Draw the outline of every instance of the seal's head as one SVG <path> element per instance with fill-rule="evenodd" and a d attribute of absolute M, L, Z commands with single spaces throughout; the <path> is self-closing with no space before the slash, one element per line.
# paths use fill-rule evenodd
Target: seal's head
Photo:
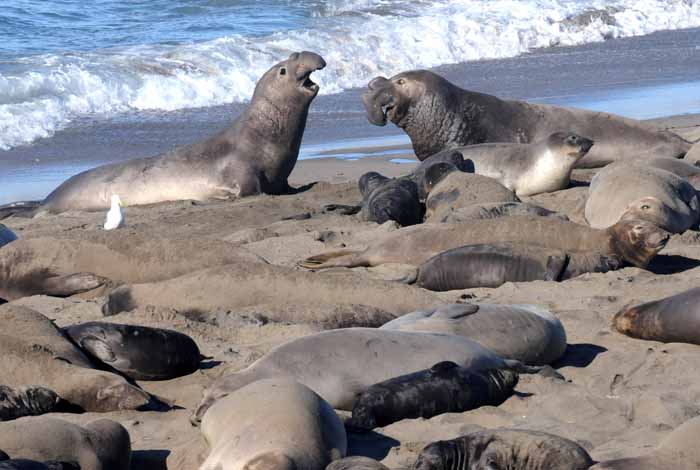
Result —
<path fill-rule="evenodd" d="M 309 104 L 318 93 L 320 87 L 310 79 L 310 75 L 315 71 L 323 69 L 326 65 L 325 60 L 319 55 L 312 52 L 305 51 L 292 53 L 289 58 L 275 65 L 264 74 L 258 82 L 252 100 L 263 97 L 275 103 L 284 103 L 290 100 Z"/>
<path fill-rule="evenodd" d="M 376 172 L 369 172 L 362 175 L 358 181 L 358 185 L 361 193 L 363 197 L 367 197 L 371 192 L 382 184 L 390 180 L 391 179 Z"/>
<path fill-rule="evenodd" d="M 586 155 L 593 145 L 594 141 L 588 138 L 577 135 L 578 134 L 563 132 L 557 132 L 550 135 L 547 140 L 548 144 L 556 148 L 561 149 L 564 156 L 570 161 L 574 163 Z"/>
<path fill-rule="evenodd" d="M 389 79 L 379 76 L 370 81 L 368 85 L 369 91 L 362 96 L 369 120 L 373 125 L 382 126 L 387 124 L 387 119 L 400 127 L 404 127 L 405 121 L 409 116 L 412 107 L 424 97 L 431 88 L 432 81 L 446 81 L 432 72 L 421 70 L 400 73 Z"/>
<path fill-rule="evenodd" d="M 607 230 L 611 237 L 611 246 L 614 252 L 633 265 L 644 269 L 662 248 L 663 249 L 670 238 L 671 234 L 651 222 L 643 220 L 621 220 Z"/>

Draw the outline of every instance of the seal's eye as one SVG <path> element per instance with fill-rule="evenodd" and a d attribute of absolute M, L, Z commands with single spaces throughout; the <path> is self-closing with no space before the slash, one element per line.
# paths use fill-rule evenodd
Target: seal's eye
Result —
<path fill-rule="evenodd" d="M 286 75 L 287 71 L 285 67 L 282 67 L 280 70 L 280 75 Z"/>
<path fill-rule="evenodd" d="M 644 210 L 649 210 L 651 209 L 650 205 L 646 204 L 645 204 L 641 206 L 641 209 Z"/>
<path fill-rule="evenodd" d="M 397 84 L 399 85 L 403 85 L 405 84 L 405 80 L 402 78 L 401 78 L 397 80 Z"/>

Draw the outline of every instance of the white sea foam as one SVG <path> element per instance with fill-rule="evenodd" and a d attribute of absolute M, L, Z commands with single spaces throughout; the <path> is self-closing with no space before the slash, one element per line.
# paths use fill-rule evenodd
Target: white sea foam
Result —
<path fill-rule="evenodd" d="M 380 74 L 389 76 L 403 70 L 489 58 L 513 57 L 538 47 L 574 45 L 602 41 L 608 38 L 648 34 L 655 31 L 700 26 L 700 1 L 690 0 L 460 0 L 444 1 L 368 0 L 330 0 L 318 3 L 314 27 L 258 37 L 231 36 L 196 44 L 142 46 L 77 54 L 25 57 L 0 74 L 0 149 L 7 149 L 49 136 L 75 118 L 88 115 L 106 116 L 129 110 L 173 110 L 214 105 L 246 100 L 252 93 L 256 80 L 267 68 L 293 51 L 310 50 L 322 53 L 329 66 L 313 77 L 320 83 L 323 93 L 334 93 L 353 87 L 364 86 L 371 77 Z"/>

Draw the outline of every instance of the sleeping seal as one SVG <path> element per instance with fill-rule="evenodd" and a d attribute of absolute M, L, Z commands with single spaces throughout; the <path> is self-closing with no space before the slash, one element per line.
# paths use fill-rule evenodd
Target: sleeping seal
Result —
<path fill-rule="evenodd" d="M 543 432 L 509 429 L 497 429 L 477 432 L 452 440 L 435 442 L 425 447 L 418 456 L 413 468 L 417 470 L 498 470 L 502 469 L 515 470 L 587 470 L 593 463 L 586 450 L 574 442 L 564 438 Z"/>
<path fill-rule="evenodd" d="M 473 165 L 474 173 L 494 178 L 519 197 L 528 196 L 565 189 L 569 186 L 571 173 L 578 161 L 586 155 L 593 145 L 593 141 L 575 134 L 563 132 L 556 132 L 541 140 L 530 144 L 504 143 L 491 143 L 457 148 L 446 152 L 459 151 L 467 164 Z"/>
<path fill-rule="evenodd" d="M 695 344 L 700 345 L 700 288 L 694 288 L 675 295 L 622 310 L 615 315 L 612 323 L 614 328 L 621 333 L 634 338 L 670 343 L 675 342 Z"/>
<path fill-rule="evenodd" d="M 166 380 L 190 374 L 199 369 L 200 352 L 195 342 L 187 335 L 170 330 L 140 326 L 101 322 L 87 322 L 63 328 L 64 333 L 69 337 L 92 358 L 132 379 L 139 380 Z"/>
<path fill-rule="evenodd" d="M 617 256 L 638 267 L 644 267 L 666 244 L 671 235 L 650 222 L 626 220 L 622 221 L 603 231 L 571 222 L 541 217 L 506 217 L 496 219 L 472 221 L 468 224 L 424 224 L 399 229 L 385 235 L 376 242 L 361 251 L 346 249 L 329 252 L 310 257 L 300 262 L 300 266 L 310 269 L 322 269 L 332 267 L 376 266 L 386 263 L 410 264 L 419 266 L 443 251 L 467 245 L 502 243 L 511 243 L 517 245 L 532 245 L 569 252 L 597 253 L 608 256 Z"/>
<path fill-rule="evenodd" d="M 652 157 L 680 158 L 690 149 L 691 143 L 668 131 L 661 131 L 638 121 L 606 113 L 502 99 L 490 95 L 464 90 L 432 72 L 424 70 L 402 72 L 389 79 L 378 77 L 369 82 L 369 90 L 363 97 L 369 121 L 382 127 L 389 119 L 409 135 L 417 158 L 423 160 L 436 153 L 462 146 L 494 142 L 532 143 L 539 141 L 556 132 L 572 132 L 594 140 L 597 144 L 577 163 L 577 167 L 599 167 L 618 160 L 631 160 Z"/>
<path fill-rule="evenodd" d="M 368 431 L 378 427 L 383 427 L 404 419 L 429 418 L 446 413 L 459 413 L 485 406 L 498 406 L 511 396 L 518 381 L 518 375 L 515 371 L 494 369 L 482 371 L 473 371 L 459 366 L 453 362 L 446 361 L 436 364 L 429 369 L 393 378 L 371 386 L 359 395 L 352 410 L 352 417 L 350 423 L 353 427 Z"/>
<path fill-rule="evenodd" d="M 507 368 L 510 363 L 471 340 L 454 335 L 408 332 L 367 328 L 349 328 L 323 332 L 299 338 L 277 347 L 242 371 L 222 376 L 207 389 L 202 400 L 192 416 L 193 423 L 198 423 L 212 404 L 236 390 L 254 381 L 272 377 L 289 377 L 309 387 L 336 409 L 351 410 L 358 395 L 370 386 L 388 379 L 430 367 L 438 362 L 451 361 L 473 370 Z"/>
<path fill-rule="evenodd" d="M 670 172 L 647 165 L 643 162 L 620 162 L 608 166 L 595 175 L 590 184 L 588 197 L 585 204 L 585 218 L 592 227 L 601 229 L 609 227 L 622 219 L 646 220 L 672 233 L 681 233 L 695 224 L 700 216 L 700 201 L 694 187 L 690 183 Z"/>
<path fill-rule="evenodd" d="M 102 166 L 73 176 L 48 195 L 37 209 L 37 213 L 58 213 L 70 210 L 105 210 L 109 208 L 111 196 L 117 193 L 128 206 L 183 199 L 204 200 L 247 196 L 261 193 L 278 194 L 289 191 L 287 179 L 296 163 L 310 105 L 320 88 L 309 78 L 312 72 L 325 68 L 326 62 L 317 54 L 305 51 L 292 53 L 288 59 L 274 65 L 258 81 L 250 104 L 228 129 L 203 141 L 177 148 L 165 154 Z"/>
<path fill-rule="evenodd" d="M 258 469 L 281 470 L 322 470 L 333 460 L 345 457 L 347 450 L 347 439 L 344 425 L 331 406 L 308 387 L 287 378 L 281 377 L 256 381 L 237 390 L 213 405 L 204 416 L 201 431 L 211 451 L 199 470 L 249 470 Z"/>
<path fill-rule="evenodd" d="M 527 364 L 536 365 L 551 364 L 560 358 L 565 352 L 567 345 L 566 333 L 562 324 L 551 312 L 533 305 L 505 305 L 482 303 L 466 303 L 464 304 L 450 304 L 431 309 L 418 311 L 404 315 L 385 324 L 380 328 L 403 331 L 439 333 L 463 336 L 476 342 L 505 358 L 517 360 Z"/>

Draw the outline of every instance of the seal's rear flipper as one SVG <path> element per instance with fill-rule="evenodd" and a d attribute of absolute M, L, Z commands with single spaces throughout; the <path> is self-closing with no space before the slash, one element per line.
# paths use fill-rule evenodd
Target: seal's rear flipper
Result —
<path fill-rule="evenodd" d="M 566 378 L 549 365 L 537 366 L 530 366 L 516 360 L 505 359 L 506 366 L 510 369 L 521 374 L 538 374 L 543 376 L 562 380 Z"/>
<path fill-rule="evenodd" d="M 66 297 L 95 289 L 106 283 L 107 279 L 91 273 L 78 273 L 74 274 L 48 277 L 44 281 L 42 287 L 42 293 L 46 295 L 58 297 Z"/>
<path fill-rule="evenodd" d="M 0 206 L 0 220 L 13 216 L 20 217 L 30 218 L 34 216 L 40 206 L 42 201 L 23 201 L 19 202 L 16 202 Z"/>
<path fill-rule="evenodd" d="M 360 262 L 358 255 L 362 252 L 350 250 L 339 250 L 320 254 L 308 258 L 298 263 L 299 266 L 308 269 L 322 269 L 334 267 L 350 267 L 367 266 L 367 263 Z"/>
<path fill-rule="evenodd" d="M 339 204 L 329 204 L 322 207 L 323 213 L 337 213 L 343 215 L 353 215 L 359 213 L 363 207 L 360 205 L 356 206 Z"/>

